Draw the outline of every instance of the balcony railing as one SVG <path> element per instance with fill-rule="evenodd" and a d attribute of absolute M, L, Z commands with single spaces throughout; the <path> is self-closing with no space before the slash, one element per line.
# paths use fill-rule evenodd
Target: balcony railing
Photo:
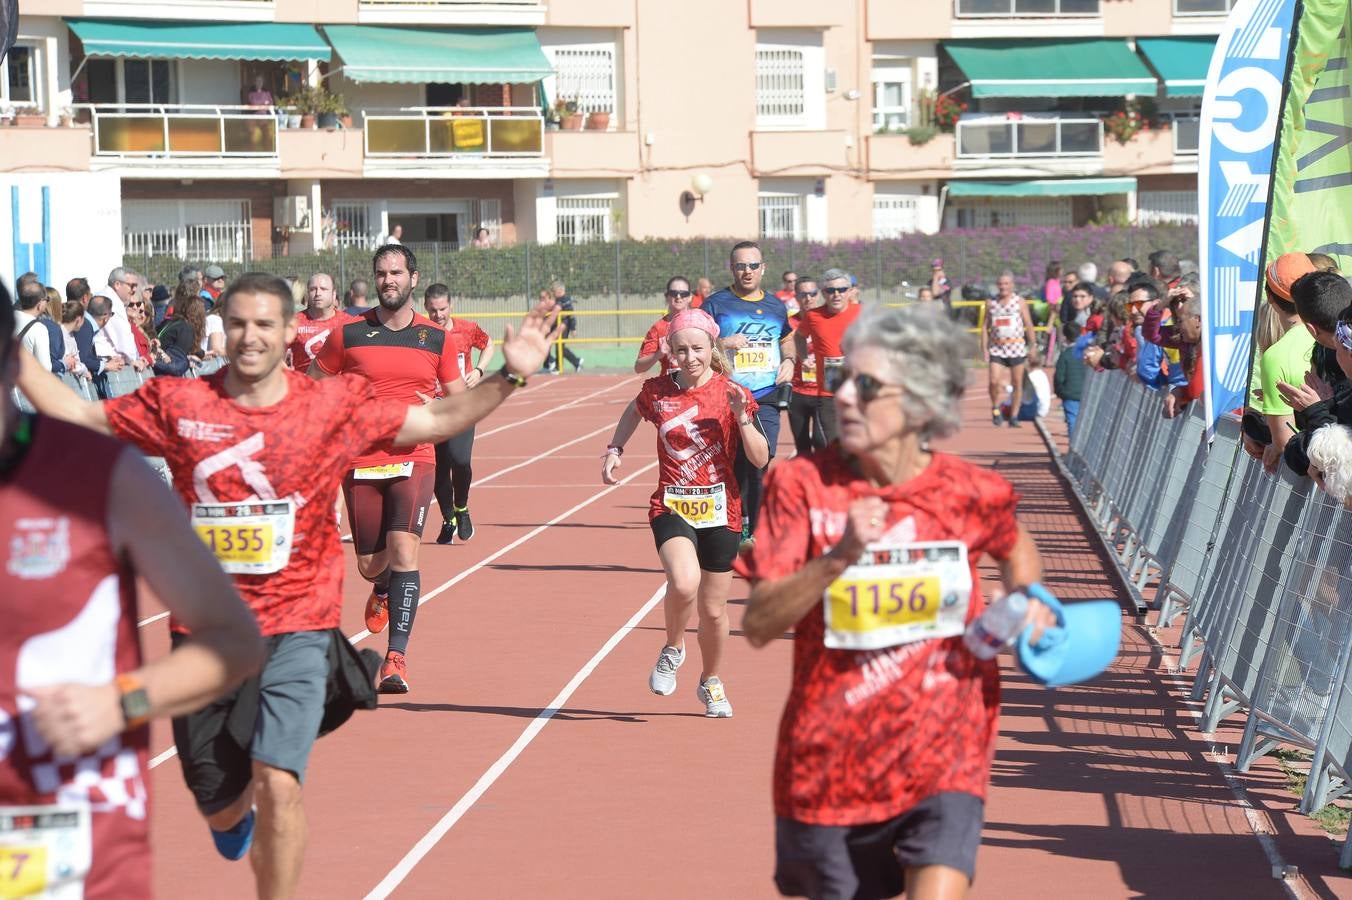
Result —
<path fill-rule="evenodd" d="M 277 157 L 278 112 L 271 107 L 141 104 L 95 104 L 77 106 L 80 116 L 88 115 L 92 128 L 95 155 L 135 158 Z"/>
<path fill-rule="evenodd" d="M 403 109 L 393 113 L 365 113 L 365 150 L 367 158 L 418 157 L 441 158 L 519 158 L 543 156 L 543 116 L 535 107 L 439 107 Z"/>
<path fill-rule="evenodd" d="M 1192 156 L 1199 154 L 1200 132 L 1200 118 L 1194 115 L 1183 116 L 1176 115 L 1172 117 L 1172 136 L 1174 153 L 1178 156 Z"/>
<path fill-rule="evenodd" d="M 1066 158 L 1099 156 L 1103 151 L 1103 124 L 1098 118 L 1033 118 L 1021 117 L 1017 119 L 960 119 L 957 125 L 957 159 L 987 159 L 1035 157 Z"/>
<path fill-rule="evenodd" d="M 1100 0 L 955 0 L 955 15 L 960 18 L 1026 17 L 1033 18 L 1058 17 L 1096 17 L 1100 15 Z M 1176 3 L 1189 4 L 1199 0 L 1175 0 Z M 1211 2 L 1224 2 L 1224 0 L 1211 0 Z"/>

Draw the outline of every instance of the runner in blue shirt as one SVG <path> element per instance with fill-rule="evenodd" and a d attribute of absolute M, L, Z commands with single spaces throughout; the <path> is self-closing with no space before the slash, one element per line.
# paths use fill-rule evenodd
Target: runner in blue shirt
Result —
<path fill-rule="evenodd" d="M 764 271 L 761 249 L 755 242 L 745 241 L 735 245 L 729 255 L 733 284 L 705 298 L 701 308 L 718 323 L 720 331 L 719 344 L 734 365 L 732 379 L 752 392 L 759 405 L 757 414 L 773 460 L 779 432 L 781 411 L 772 400 L 777 385 L 788 384 L 792 379 L 796 354 L 793 334 L 784 302 L 759 289 Z M 752 466 L 739 450 L 735 468 L 743 504 L 743 552 L 751 547 L 760 504 L 763 469 Z"/>

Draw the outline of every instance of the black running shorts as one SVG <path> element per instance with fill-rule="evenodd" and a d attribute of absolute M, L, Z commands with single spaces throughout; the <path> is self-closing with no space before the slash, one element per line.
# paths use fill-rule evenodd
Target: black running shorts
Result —
<path fill-rule="evenodd" d="M 676 537 L 685 537 L 695 545 L 700 568 L 705 571 L 720 573 L 731 571 L 740 543 L 741 533 L 724 527 L 697 529 L 675 513 L 664 513 L 650 522 L 656 546 L 659 550 L 665 542 Z"/>

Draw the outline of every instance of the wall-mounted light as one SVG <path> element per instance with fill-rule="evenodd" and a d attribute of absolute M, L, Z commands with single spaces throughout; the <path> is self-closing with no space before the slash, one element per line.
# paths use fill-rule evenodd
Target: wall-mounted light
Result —
<path fill-rule="evenodd" d="M 706 194 L 712 190 L 713 180 L 710 176 L 704 173 L 697 173 L 692 177 L 690 189 L 681 194 L 681 202 L 683 206 L 692 208 L 696 202 L 702 202 Z"/>

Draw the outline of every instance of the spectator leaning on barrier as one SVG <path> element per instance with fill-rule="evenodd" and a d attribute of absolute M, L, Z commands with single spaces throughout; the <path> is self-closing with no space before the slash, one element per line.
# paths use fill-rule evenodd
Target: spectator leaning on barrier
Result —
<path fill-rule="evenodd" d="M 80 378 L 89 378 L 92 373 L 82 358 L 81 351 L 76 335 L 79 330 L 87 325 L 84 308 L 78 301 L 68 300 L 63 304 L 61 322 L 63 334 L 63 358 L 68 372 Z"/>
<path fill-rule="evenodd" d="M 1301 277 L 1291 285 L 1291 293 L 1304 326 L 1319 347 L 1334 353 L 1334 370 L 1312 368 L 1300 382 L 1278 382 L 1276 386 L 1283 400 L 1291 406 L 1299 433 L 1291 438 L 1284 448 L 1283 457 L 1294 472 L 1305 475 L 1309 466 L 1308 443 L 1315 430 L 1329 424 L 1352 424 L 1352 386 L 1340 366 L 1344 357 L 1352 361 L 1345 350 L 1340 353 L 1339 331 L 1352 338 L 1352 328 L 1340 325 L 1341 314 L 1352 307 L 1352 287 L 1339 275 L 1326 271 L 1317 271 Z"/>
<path fill-rule="evenodd" d="M 1087 368 L 1082 359 L 1070 349 L 1058 355 L 1054 372 L 1053 391 L 1061 401 L 1063 413 L 1066 422 L 1068 440 L 1073 438 Z M 1072 320 L 1062 325 L 1062 336 L 1068 349 L 1075 345 L 1081 334 L 1081 326 Z"/>
<path fill-rule="evenodd" d="M 136 272 L 118 266 L 109 272 L 106 288 L 99 292 L 110 300 L 112 314 L 101 331 L 96 344 L 100 356 L 105 358 L 120 357 L 124 363 L 132 364 L 139 368 L 139 355 L 127 316 L 125 304 L 134 294 L 140 279 Z"/>
<path fill-rule="evenodd" d="M 1260 356 L 1259 363 L 1262 394 L 1257 401 L 1256 410 L 1262 414 L 1270 432 L 1270 442 L 1263 450 L 1262 459 L 1266 472 L 1275 473 L 1286 443 L 1296 431 L 1294 412 L 1282 397 L 1277 387 L 1278 382 L 1301 384 L 1310 370 L 1315 343 L 1313 335 L 1301 323 L 1295 304 L 1291 299 L 1291 286 L 1300 277 L 1315 270 L 1305 253 L 1288 253 L 1280 256 L 1270 264 L 1266 273 L 1267 299 L 1289 330 Z"/>
<path fill-rule="evenodd" d="M 39 317 L 40 307 L 46 303 L 46 289 L 39 283 L 33 280 L 22 282 L 18 289 L 18 301 L 15 313 L 15 333 L 19 344 L 36 358 L 45 370 L 52 371 L 52 360 L 48 332 Z"/>
<path fill-rule="evenodd" d="M 1169 388 L 1164 399 L 1163 416 L 1171 418 L 1180 412 L 1188 403 L 1201 399 L 1205 383 L 1205 372 L 1201 339 L 1202 332 L 1201 301 L 1199 296 L 1193 295 L 1184 299 L 1176 305 L 1174 315 L 1180 351 L 1180 365 L 1187 380 L 1185 385 Z"/>

